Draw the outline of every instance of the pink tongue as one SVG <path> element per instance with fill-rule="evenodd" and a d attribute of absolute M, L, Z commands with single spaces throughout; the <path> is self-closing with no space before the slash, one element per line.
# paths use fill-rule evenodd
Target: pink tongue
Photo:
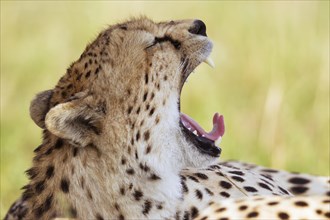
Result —
<path fill-rule="evenodd" d="M 196 130 L 198 135 L 198 136 L 202 136 L 210 140 L 215 141 L 220 137 L 222 137 L 223 136 L 225 131 L 224 120 L 223 115 L 220 115 L 217 113 L 216 112 L 213 118 L 213 129 L 209 133 L 205 132 L 203 128 L 195 121 L 191 118 L 185 114 L 181 113 L 180 115 L 183 125 L 192 132 Z"/>

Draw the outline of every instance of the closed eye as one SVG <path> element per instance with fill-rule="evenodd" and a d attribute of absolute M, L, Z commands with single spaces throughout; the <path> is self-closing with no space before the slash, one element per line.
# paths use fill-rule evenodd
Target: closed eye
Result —
<path fill-rule="evenodd" d="M 150 47 L 154 46 L 158 43 L 166 42 L 170 42 L 176 49 L 180 49 L 181 47 L 181 43 L 179 41 L 175 40 L 174 39 L 170 37 L 165 35 L 164 37 L 155 37 L 155 38 L 152 44 L 146 47 L 146 49 L 150 48 Z"/>

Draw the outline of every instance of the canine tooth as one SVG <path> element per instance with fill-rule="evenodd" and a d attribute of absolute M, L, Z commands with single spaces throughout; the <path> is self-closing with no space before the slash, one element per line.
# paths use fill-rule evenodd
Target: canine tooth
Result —
<path fill-rule="evenodd" d="M 195 130 L 192 132 L 196 135 L 197 135 L 197 131 Z"/>
<path fill-rule="evenodd" d="M 214 62 L 211 57 L 209 57 L 205 60 L 204 61 L 204 62 L 213 68 L 215 68 L 215 66 Z"/>
<path fill-rule="evenodd" d="M 218 146 L 219 146 L 222 140 L 222 137 L 220 137 L 215 141 L 215 145 Z"/>

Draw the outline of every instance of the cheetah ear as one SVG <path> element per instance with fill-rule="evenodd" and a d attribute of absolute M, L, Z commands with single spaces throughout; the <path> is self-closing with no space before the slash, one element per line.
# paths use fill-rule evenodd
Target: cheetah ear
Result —
<path fill-rule="evenodd" d="M 64 103 L 59 104 L 51 109 L 46 115 L 45 124 L 47 129 L 52 133 L 59 137 L 70 141 L 75 144 L 83 147 L 89 145 L 97 136 L 101 134 L 103 125 L 102 123 L 105 113 L 105 109 L 103 105 L 93 108 L 92 101 L 92 97 L 88 96 L 85 98 L 81 98 L 77 99 Z"/>
<path fill-rule="evenodd" d="M 49 103 L 53 93 L 53 90 L 47 90 L 37 94 L 33 100 L 31 101 L 30 108 L 30 116 L 35 123 L 41 128 L 45 128 L 45 117 L 47 113 L 49 110 Z"/>

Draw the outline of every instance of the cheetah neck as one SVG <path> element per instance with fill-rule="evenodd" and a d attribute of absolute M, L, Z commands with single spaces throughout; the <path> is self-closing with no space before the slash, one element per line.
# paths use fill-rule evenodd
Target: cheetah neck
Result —
<path fill-rule="evenodd" d="M 123 218 L 165 218 L 173 216 L 178 203 L 182 195 L 180 181 L 179 172 L 166 171 L 164 167 L 168 161 L 164 160 L 146 159 L 144 153 L 138 150 L 137 146 L 142 144 L 136 138 L 129 154 L 119 151 L 115 152 L 110 149 L 106 149 L 91 145 L 84 148 L 73 146 L 68 142 L 52 135 L 45 131 L 45 137 L 42 145 L 35 150 L 34 166 L 27 172 L 31 179 L 29 184 L 25 187 L 24 198 L 30 205 L 27 218 L 48 219 L 54 216 L 64 216 L 77 217 L 82 219 Z M 148 154 L 153 155 L 159 147 L 154 145 Z M 154 135 L 150 134 L 151 144 Z M 158 162 L 159 166 L 150 166 Z"/>

